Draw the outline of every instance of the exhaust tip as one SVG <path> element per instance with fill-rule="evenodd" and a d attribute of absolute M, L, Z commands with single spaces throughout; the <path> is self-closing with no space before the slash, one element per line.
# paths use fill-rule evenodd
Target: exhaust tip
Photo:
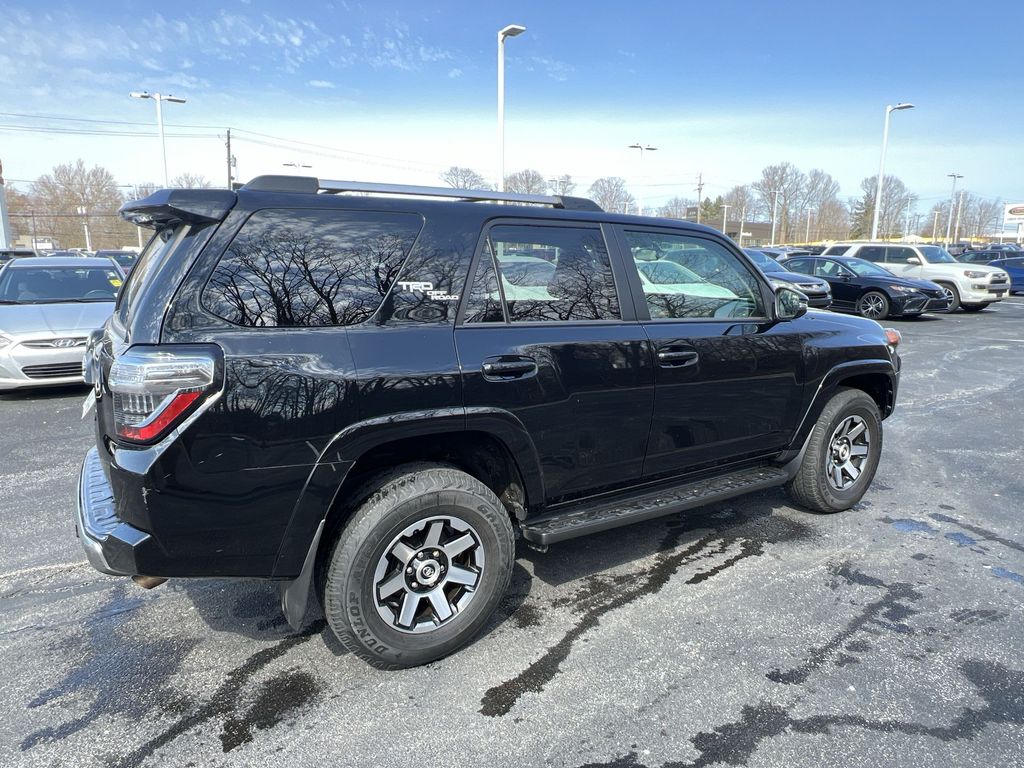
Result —
<path fill-rule="evenodd" d="M 135 575 L 131 577 L 133 582 L 140 587 L 148 590 L 160 586 L 168 580 L 166 577 L 160 577 L 141 575 Z"/>

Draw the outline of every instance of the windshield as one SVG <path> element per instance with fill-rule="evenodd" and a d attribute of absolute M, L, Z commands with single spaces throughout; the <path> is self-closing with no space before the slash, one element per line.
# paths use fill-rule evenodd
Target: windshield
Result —
<path fill-rule="evenodd" d="M 893 273 L 871 262 L 865 260 L 852 258 L 841 262 L 843 265 L 853 271 L 856 275 L 864 277 L 894 277 Z"/>
<path fill-rule="evenodd" d="M 751 249 L 744 251 L 755 263 L 759 267 L 764 271 L 775 272 L 785 271 L 785 268 L 774 259 L 761 251 Z"/>
<path fill-rule="evenodd" d="M 110 302 L 114 300 L 122 281 L 120 273 L 114 267 L 19 267 L 6 269 L 0 277 L 0 302 L 14 304 L 28 304 L 74 302 Z"/>
<path fill-rule="evenodd" d="M 952 257 L 946 250 L 938 246 L 920 246 L 919 249 L 929 263 L 957 263 L 957 260 Z"/>
<path fill-rule="evenodd" d="M 637 267 L 642 274 L 652 283 L 660 285 L 696 283 L 705 282 L 702 278 L 691 270 L 672 261 L 661 260 L 652 262 L 644 261 L 636 261 Z"/>

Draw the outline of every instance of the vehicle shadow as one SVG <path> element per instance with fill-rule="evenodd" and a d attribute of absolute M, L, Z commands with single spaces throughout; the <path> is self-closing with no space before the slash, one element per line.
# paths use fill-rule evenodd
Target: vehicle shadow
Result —
<path fill-rule="evenodd" d="M 58 386 L 34 388 L 26 388 L 14 390 L 0 391 L 0 402 L 6 401 L 43 400 L 50 400 L 66 398 L 70 396 L 83 396 L 89 388 L 85 383 Z"/>

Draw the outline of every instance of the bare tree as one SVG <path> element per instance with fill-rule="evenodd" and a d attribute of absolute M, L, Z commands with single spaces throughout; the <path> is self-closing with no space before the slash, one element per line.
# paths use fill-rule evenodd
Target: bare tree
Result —
<path fill-rule="evenodd" d="M 759 206 L 765 218 L 771 220 L 777 197 L 777 219 L 776 242 L 786 242 L 794 230 L 792 225 L 795 212 L 804 206 L 807 176 L 788 161 L 763 168 L 760 180 L 751 185 L 758 197 Z"/>
<path fill-rule="evenodd" d="M 635 199 L 626 188 L 624 179 L 620 177 L 603 177 L 596 180 L 589 188 L 589 195 L 604 211 L 624 213 L 633 209 L 635 205 Z"/>
<path fill-rule="evenodd" d="M 195 189 L 203 189 L 212 187 L 212 183 L 203 176 L 186 172 L 177 176 L 170 181 L 170 187 L 174 188 Z"/>
<path fill-rule="evenodd" d="M 883 240 L 905 235 L 909 231 L 908 222 L 909 214 L 917 200 L 917 196 L 910 192 L 905 185 L 897 176 L 885 176 L 882 192 L 878 234 Z M 863 179 L 861 186 L 861 197 L 851 200 L 851 236 L 857 238 L 870 237 L 874 212 L 877 183 L 877 175 Z"/>
<path fill-rule="evenodd" d="M 724 204 L 730 206 L 731 216 L 738 221 L 742 215 L 747 222 L 755 217 L 756 213 L 757 199 L 748 185 L 738 185 L 730 189 L 723 198 Z"/>
<path fill-rule="evenodd" d="M 472 169 L 458 166 L 453 166 L 439 176 L 443 182 L 452 188 L 461 189 L 488 189 L 484 177 Z"/>
<path fill-rule="evenodd" d="M 63 247 L 81 247 L 86 245 L 85 226 L 90 227 L 93 248 L 108 247 L 121 241 L 123 236 L 114 225 L 118 222 L 117 212 L 123 201 L 114 178 L 108 170 L 98 166 L 88 169 L 80 158 L 76 163 L 69 163 L 56 166 L 52 173 L 41 176 L 30 187 L 31 206 L 39 211 L 38 222 L 41 231 L 45 231 L 59 241 Z"/>
<path fill-rule="evenodd" d="M 509 192 L 529 194 L 543 194 L 547 192 L 548 185 L 543 175 L 538 171 L 531 169 L 526 169 L 507 175 L 505 179 L 505 190 Z"/>
<path fill-rule="evenodd" d="M 572 181 L 572 177 L 568 174 L 564 174 L 550 181 L 550 185 L 551 193 L 555 195 L 572 195 L 577 185 Z"/>
<path fill-rule="evenodd" d="M 676 196 L 668 200 L 659 210 L 659 215 L 666 218 L 683 219 L 687 218 L 687 209 L 696 205 L 696 200 Z"/>

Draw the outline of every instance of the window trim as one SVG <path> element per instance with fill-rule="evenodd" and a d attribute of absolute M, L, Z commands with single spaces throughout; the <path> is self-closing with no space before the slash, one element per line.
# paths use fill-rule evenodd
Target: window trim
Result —
<path fill-rule="evenodd" d="M 455 321 L 456 327 L 467 328 L 512 327 L 590 326 L 618 324 L 637 321 L 631 294 L 623 290 L 628 287 L 615 255 L 614 239 L 610 238 L 606 222 L 572 219 L 538 219 L 527 217 L 510 217 L 506 216 L 488 220 L 483 223 L 471 263 L 469 272 Z M 508 310 L 496 257 L 488 246 L 492 229 L 499 226 L 522 226 L 597 230 L 601 235 L 609 261 L 613 283 L 619 307 L 620 318 L 595 320 L 510 321 Z M 477 278 L 478 266 L 485 251 L 490 255 L 501 298 L 504 322 L 479 322 L 467 323 L 465 319 L 470 296 Z"/>
<path fill-rule="evenodd" d="M 768 280 L 748 255 L 725 238 L 718 238 L 707 232 L 670 227 L 661 227 L 654 225 L 617 224 L 612 225 L 620 267 L 625 271 L 637 317 L 640 322 L 661 324 L 668 323 L 716 323 L 734 325 L 741 322 L 752 324 L 763 324 L 773 322 L 769 309 L 774 301 L 774 292 Z M 715 243 L 738 258 L 759 286 L 764 310 L 770 314 L 744 318 L 651 318 L 638 268 L 629 269 L 633 259 L 632 252 L 626 237 L 626 232 L 642 232 L 686 237 Z"/>

